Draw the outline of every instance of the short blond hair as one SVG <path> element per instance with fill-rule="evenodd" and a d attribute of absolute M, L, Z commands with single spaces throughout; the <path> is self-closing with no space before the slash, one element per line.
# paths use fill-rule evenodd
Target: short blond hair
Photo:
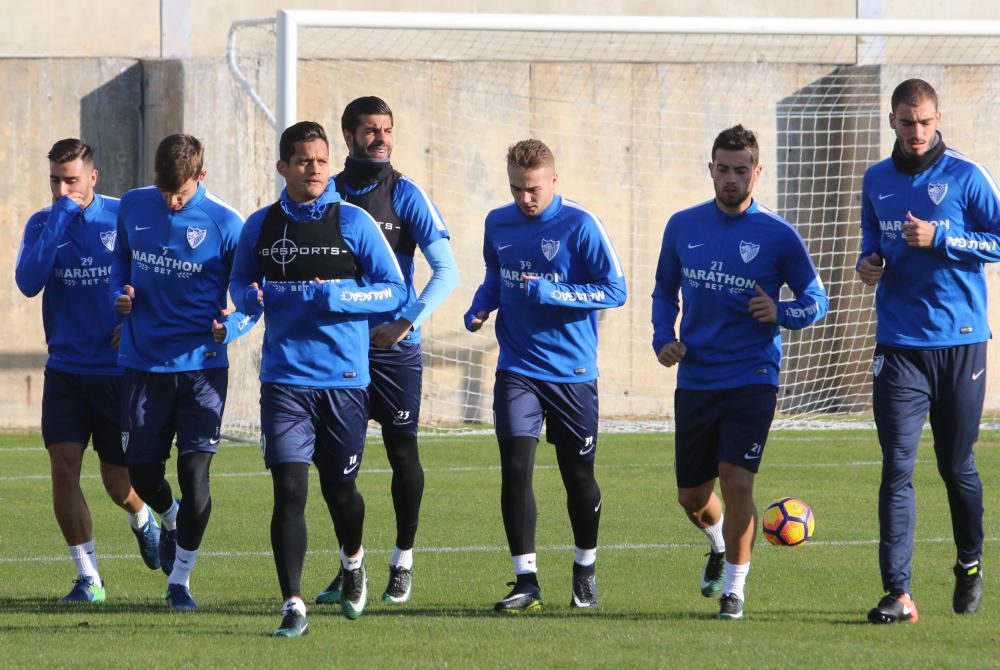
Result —
<path fill-rule="evenodd" d="M 554 156 L 550 148 L 543 141 L 536 139 L 526 139 L 509 146 L 507 154 L 507 166 L 528 170 L 548 166 L 554 166 L 555 162 Z"/>

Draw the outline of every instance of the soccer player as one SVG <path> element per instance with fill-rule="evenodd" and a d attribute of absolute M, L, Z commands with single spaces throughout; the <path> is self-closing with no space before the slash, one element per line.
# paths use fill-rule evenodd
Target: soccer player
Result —
<path fill-rule="evenodd" d="M 627 296 L 623 269 L 602 221 L 581 206 L 555 192 L 557 177 L 553 153 L 543 142 L 530 138 L 510 146 L 507 156 L 507 170 L 513 202 L 490 212 L 485 221 L 484 254 L 486 274 L 464 319 L 468 331 L 479 331 L 493 310 L 498 310 L 496 329 L 499 353 L 494 392 L 494 413 L 501 460 L 501 509 L 516 578 L 510 593 L 494 605 L 495 612 L 514 614 L 541 610 L 542 597 L 537 575 L 535 536 L 537 513 L 532 481 L 535 452 L 544 420 L 547 440 L 553 444 L 567 496 L 567 507 L 576 545 L 570 606 L 595 609 L 599 603 L 594 569 L 602 498 L 594 473 L 598 427 L 597 310 L 624 305 Z"/>
<path fill-rule="evenodd" d="M 198 138 L 177 133 L 162 140 L 155 154 L 155 185 L 127 192 L 120 203 L 111 286 L 117 311 L 125 316 L 117 362 L 125 368 L 122 441 L 131 480 L 137 492 L 160 514 L 163 524 L 160 547 L 161 568 L 168 576 L 167 605 L 176 610 L 197 609 L 188 584 L 211 511 L 209 471 L 211 461 L 218 448 L 228 380 L 227 343 L 251 326 L 253 320 L 237 312 L 226 315 L 226 293 L 242 222 L 240 215 L 202 186 L 204 149 Z M 183 499 L 176 503 L 164 471 L 176 435 L 178 448 L 177 475 Z"/>
<path fill-rule="evenodd" d="M 693 524 L 710 539 L 710 553 L 699 584 L 704 597 L 720 594 L 719 619 L 741 619 L 744 611 L 744 586 L 749 569 L 757 519 L 753 488 L 775 409 L 781 353 L 780 327 L 799 330 L 821 318 L 829 308 L 825 290 L 800 235 L 792 225 L 751 197 L 762 170 L 756 134 L 738 125 L 722 131 L 713 142 L 709 171 L 714 184 L 715 198 L 672 215 L 664 232 L 652 297 L 653 348 L 659 362 L 668 368 L 679 363 L 675 396 L 675 454 L 678 501 Z M 783 284 L 792 290 L 795 300 L 778 301 Z M 679 312 L 678 292 L 684 304 L 678 339 L 675 327 Z M 722 501 L 713 489 L 718 479 Z"/>
<path fill-rule="evenodd" d="M 959 614 L 976 612 L 982 597 L 983 497 L 973 451 L 984 401 L 987 341 L 990 337 L 983 263 L 1000 260 L 1000 190 L 985 168 L 945 145 L 938 129 L 941 118 L 936 90 L 922 79 L 908 79 L 897 86 L 892 95 L 889 122 L 897 137 L 891 157 L 874 164 L 863 176 L 861 217 L 862 245 L 857 270 L 862 282 L 876 286 L 876 346 L 873 359 L 873 410 L 884 461 L 879 496 L 879 560 L 884 596 L 868 614 L 870 623 L 917 622 L 919 613 L 909 593 L 916 509 L 912 479 L 923 422 L 929 413 L 938 470 L 945 483 L 957 552 L 953 609 Z"/>
<path fill-rule="evenodd" d="M 363 543 L 364 501 L 355 483 L 362 461 L 368 418 L 369 350 L 369 314 L 396 311 L 406 295 L 402 273 L 390 246 L 374 221 L 363 209 L 342 201 L 329 174 L 329 146 L 323 126 L 305 120 L 285 129 L 280 139 L 277 169 L 287 183 L 277 202 L 250 215 L 241 237 L 230 291 L 236 306 L 247 313 L 265 312 L 265 328 L 260 375 L 262 441 L 265 465 L 271 470 L 274 499 L 271 527 L 271 540 L 284 606 L 276 637 L 297 637 L 308 633 L 305 604 L 301 596 L 301 576 L 307 545 L 305 514 L 310 463 L 316 465 L 323 495 L 341 543 L 340 560 L 343 576 L 340 600 L 344 616 L 354 620 L 362 614 L 368 597 Z"/>
<path fill-rule="evenodd" d="M 98 602 L 106 600 L 106 591 L 98 570 L 90 512 L 79 483 L 84 451 L 92 437 L 106 493 L 125 511 L 147 567 L 158 570 L 160 526 L 131 485 L 120 442 L 121 371 L 112 341 L 120 320 L 107 298 L 119 200 L 95 193 L 99 172 L 93 165 L 93 148 L 76 138 L 57 141 L 48 152 L 52 206 L 35 213 L 27 223 L 16 263 L 15 280 L 22 293 L 29 298 L 44 290 L 42 301 L 43 323 L 48 351 L 42 405 L 42 434 L 50 459 L 54 513 L 79 574 L 70 593 L 62 598 L 62 602 Z"/>
<path fill-rule="evenodd" d="M 417 450 L 417 433 L 421 400 L 422 358 L 420 326 L 458 284 L 458 274 L 445 223 L 433 202 L 415 182 L 393 169 L 390 162 L 393 146 L 393 113 L 385 101 L 373 95 L 353 100 L 342 113 L 341 128 L 349 152 L 343 171 L 335 177 L 337 191 L 345 201 L 363 208 L 376 220 L 395 253 L 406 282 L 407 301 L 395 311 L 369 315 L 371 347 L 369 353 L 370 376 L 370 416 L 381 424 L 384 446 L 393 471 L 391 491 L 396 520 L 396 543 L 390 560 L 388 584 L 381 598 L 384 603 L 404 603 L 411 597 L 413 549 L 424 485 L 424 475 Z M 431 277 L 418 297 L 413 282 L 415 249 L 419 247 L 431 268 Z M 338 574 L 329 587 L 317 596 L 317 602 L 338 602 L 342 573 Z"/>

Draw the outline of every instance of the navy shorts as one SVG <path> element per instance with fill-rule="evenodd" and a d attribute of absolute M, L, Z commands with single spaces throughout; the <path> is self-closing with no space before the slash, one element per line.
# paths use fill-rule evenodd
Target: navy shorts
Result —
<path fill-rule="evenodd" d="M 124 392 L 121 440 L 128 464 L 168 461 L 175 434 L 180 455 L 196 452 L 216 453 L 218 447 L 228 384 L 228 368 L 219 368 L 169 373 L 158 373 L 126 368 L 124 380 Z"/>
<path fill-rule="evenodd" d="M 411 437 L 417 436 L 421 400 L 423 367 L 422 362 L 422 352 L 420 344 L 409 344 L 405 340 L 388 349 L 371 347 L 369 351 L 370 371 L 370 417 L 382 425 L 384 431 Z"/>
<path fill-rule="evenodd" d="M 690 488 L 702 485 L 718 476 L 718 463 L 724 461 L 757 473 L 776 408 L 777 388 L 766 384 L 756 384 L 727 389 L 709 390 L 675 389 L 675 458 L 677 485 L 681 488 Z"/>
<path fill-rule="evenodd" d="M 575 448 L 585 460 L 592 461 L 596 453 L 598 429 L 598 390 L 596 381 L 569 383 L 541 381 L 511 371 L 497 370 L 494 391 L 494 416 L 497 439 L 525 436 L 539 438 L 543 421 L 546 426 L 546 441 L 559 446 Z"/>
<path fill-rule="evenodd" d="M 66 442 L 78 443 L 86 446 L 93 437 L 93 447 L 102 462 L 120 466 L 125 466 L 125 457 L 122 449 L 120 415 L 122 388 L 122 375 L 85 375 L 45 368 L 42 402 L 42 430 L 43 440 L 46 446 Z"/>
<path fill-rule="evenodd" d="M 366 388 L 323 389 L 264 382 L 261 386 L 261 445 L 266 467 L 288 463 L 314 463 L 324 477 L 333 481 L 348 482 L 356 478 L 360 469 L 368 423 L 368 392 Z"/>

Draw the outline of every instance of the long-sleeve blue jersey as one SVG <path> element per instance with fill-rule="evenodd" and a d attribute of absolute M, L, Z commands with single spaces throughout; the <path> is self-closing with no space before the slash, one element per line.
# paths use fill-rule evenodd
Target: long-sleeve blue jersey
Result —
<path fill-rule="evenodd" d="M 119 200 L 96 194 L 89 206 L 83 211 L 72 199 L 64 196 L 53 205 L 34 214 L 27 222 L 16 263 L 15 277 L 17 285 L 24 295 L 32 298 L 44 289 L 42 301 L 43 324 L 49 354 L 47 367 L 70 373 L 98 375 L 122 374 L 117 364 L 117 353 L 111 344 L 112 332 L 121 319 L 107 299 L 111 276 L 112 254 L 115 239 Z"/>
<path fill-rule="evenodd" d="M 369 315 L 369 325 L 373 327 L 402 317 L 414 325 L 409 340 L 412 344 L 421 342 L 420 326 L 458 284 L 458 271 L 450 246 L 450 234 L 442 216 L 434 203 L 418 184 L 404 175 L 393 173 L 386 183 L 393 184 L 388 203 L 378 203 L 390 212 L 394 221 L 381 221 L 377 212 L 369 211 L 382 229 L 394 251 L 406 284 L 407 299 L 399 308 L 390 312 Z M 418 297 L 414 284 L 414 245 L 420 248 L 431 266 L 432 275 Z M 336 188 L 347 201 L 354 202 L 355 197 L 371 194 L 383 182 L 378 182 L 354 189 L 342 173 L 335 177 Z"/>
<path fill-rule="evenodd" d="M 395 311 L 407 296 L 403 277 L 393 252 L 373 218 L 360 208 L 340 200 L 332 181 L 317 203 L 322 208 L 339 207 L 340 232 L 321 229 L 330 227 L 329 220 L 308 215 L 313 209 L 292 204 L 283 191 L 280 202 L 286 214 L 292 214 L 280 238 L 261 240 L 271 207 L 265 207 L 249 217 L 241 235 L 230 291 L 237 308 L 248 313 L 265 312 L 265 328 L 260 376 L 260 381 L 321 388 L 352 388 L 369 386 L 369 314 Z M 361 276 L 325 280 L 320 285 L 311 280 L 275 280 L 274 276 L 296 262 L 316 258 L 315 264 L 331 263 L 351 253 Z M 341 239 L 345 247 L 330 245 L 299 246 L 293 239 Z M 257 303 L 258 290 L 250 286 L 255 282 L 263 292 L 263 307 Z"/>
<path fill-rule="evenodd" d="M 499 309 L 496 322 L 496 334 L 499 345 L 498 368 L 545 381 L 570 383 L 590 381 L 597 378 L 597 310 L 624 305 L 627 296 L 626 282 L 621 263 L 602 222 L 594 215 L 573 201 L 555 195 L 548 207 L 537 217 L 526 216 L 514 203 L 492 210 L 486 218 L 484 243 L 485 279 L 477 291 L 465 318 L 466 328 L 478 312 Z M 538 275 L 537 279 L 524 280 L 523 275 Z"/>
<path fill-rule="evenodd" d="M 1000 261 L 1000 190 L 993 178 L 983 167 L 953 149 L 946 149 L 937 162 L 927 169 L 912 175 L 897 170 L 891 159 L 887 158 L 869 168 L 863 178 L 861 219 L 862 245 L 859 261 L 874 252 L 885 258 L 885 271 L 876 291 L 877 341 L 892 346 L 923 348 L 936 348 L 981 342 L 990 339 L 987 310 L 987 297 L 983 263 Z M 907 212 L 932 223 L 936 227 L 932 248 L 910 248 L 902 236 L 902 226 L 907 220 Z"/>
<path fill-rule="evenodd" d="M 235 311 L 223 320 L 220 312 L 228 306 L 226 293 L 243 220 L 239 214 L 199 184 L 196 193 L 178 212 L 169 210 L 159 190 L 153 186 L 131 190 L 123 196 L 118 216 L 117 237 L 112 275 L 112 302 L 120 296 L 125 285 L 133 286 L 132 312 L 124 321 L 118 361 L 124 367 L 153 372 L 175 372 L 228 367 L 226 344 L 252 326 L 252 319 Z M 213 320 L 224 321 L 227 329 L 226 343 L 215 343 L 212 332 Z"/>
<path fill-rule="evenodd" d="M 658 263 L 652 303 L 653 348 L 656 353 L 675 338 L 675 324 L 680 309 L 678 291 L 684 301 L 679 340 L 686 346 L 686 354 L 678 366 L 677 387 L 698 390 L 724 389 L 753 384 L 770 384 L 777 387 L 781 356 L 780 325 L 788 329 L 802 329 L 824 316 L 829 306 L 825 289 L 800 235 L 791 224 L 754 200 L 746 211 L 733 217 L 719 210 L 714 199 L 674 214 L 667 223 Z M 759 285 L 778 306 L 778 323 L 762 324 L 749 314 L 749 303 Z M 781 285 L 788 285 L 796 300 L 779 301 Z"/>

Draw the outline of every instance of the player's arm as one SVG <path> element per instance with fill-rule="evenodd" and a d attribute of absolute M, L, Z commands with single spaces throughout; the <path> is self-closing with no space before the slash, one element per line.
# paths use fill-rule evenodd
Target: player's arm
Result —
<path fill-rule="evenodd" d="M 110 285 L 111 300 L 119 314 L 127 315 L 131 313 L 132 302 L 135 297 L 134 289 L 131 284 L 131 253 L 126 224 L 127 213 L 126 202 L 123 197 L 117 219 L 117 232 L 112 257 Z"/>
<path fill-rule="evenodd" d="M 687 348 L 676 338 L 675 325 L 680 312 L 679 293 L 682 276 L 680 261 L 676 253 L 673 229 L 669 221 L 664 233 L 656 271 L 652 301 L 653 349 L 660 363 L 669 367 L 683 359 Z"/>
<path fill-rule="evenodd" d="M 70 221 L 82 212 L 80 205 L 68 196 L 62 196 L 52 207 L 46 220 L 42 212 L 31 217 L 26 226 L 16 262 L 15 280 L 22 293 L 28 297 L 33 297 L 40 292 L 52 275 L 55 265 L 59 244 Z"/>
<path fill-rule="evenodd" d="M 855 267 L 859 277 L 865 284 L 874 285 L 881 279 L 885 269 L 885 265 L 881 247 L 881 230 L 876 212 L 870 198 L 871 190 L 867 174 L 863 180 L 862 193 L 861 225 L 862 239 L 861 250 Z"/>
<path fill-rule="evenodd" d="M 263 274 L 255 252 L 262 225 L 266 208 L 251 215 L 241 230 L 233 262 L 229 286 L 230 296 L 237 310 L 243 314 L 259 316 L 264 310 L 263 288 L 264 284 Z"/>
<path fill-rule="evenodd" d="M 577 250 L 589 271 L 591 282 L 581 283 L 553 282 L 541 277 L 526 279 L 529 298 L 541 305 L 549 305 L 562 308 L 589 310 L 618 307 L 625 303 L 627 296 L 626 283 L 621 263 L 602 223 L 593 217 L 580 228 Z"/>
<path fill-rule="evenodd" d="M 361 208 L 341 208 L 342 230 L 345 242 L 351 249 L 363 272 L 362 280 L 358 282 L 348 281 L 333 282 L 316 279 L 317 289 L 313 298 L 329 312 L 361 314 L 382 313 L 396 310 L 407 296 L 404 280 L 395 255 L 374 219 Z"/>
<path fill-rule="evenodd" d="M 483 282 L 478 288 L 473 297 L 471 305 L 464 315 L 464 323 L 467 330 L 474 333 L 481 328 L 491 313 L 499 307 L 501 284 L 499 259 L 489 234 L 489 226 L 484 236 L 483 252 L 485 267 L 485 274 Z"/>
<path fill-rule="evenodd" d="M 795 231 L 794 238 L 789 244 L 789 252 L 783 256 L 782 270 L 784 282 L 789 286 L 795 296 L 794 300 L 777 302 L 777 324 L 789 330 L 799 330 L 821 319 L 828 311 L 829 303 L 826 291 L 802 238 Z"/>
<path fill-rule="evenodd" d="M 408 225 L 410 232 L 430 266 L 432 274 L 415 301 L 398 315 L 414 328 L 419 327 L 458 285 L 459 279 L 456 261 L 452 252 L 448 230 L 440 213 L 432 201 L 416 183 L 405 178 L 397 182 L 397 212 Z"/>
<path fill-rule="evenodd" d="M 933 251 L 957 262 L 1000 262 L 1000 189 L 990 174 L 982 169 L 974 173 L 969 185 L 966 210 L 966 224 L 964 232 L 958 233 L 942 227 L 932 227 L 933 237 L 931 244 Z"/>
<path fill-rule="evenodd" d="M 259 318 L 261 313 L 261 305 L 257 302 L 251 302 L 249 311 L 245 311 L 237 306 L 235 310 L 221 309 L 219 317 L 214 318 L 212 322 L 212 333 L 216 342 L 222 344 L 228 344 L 250 330 Z M 237 255 L 240 250 L 242 239 L 242 232 L 245 227 L 242 218 L 234 213 L 220 228 L 223 232 L 223 240 L 221 254 L 224 266 L 229 270 L 229 284 L 231 295 Z M 255 258 L 251 244 L 251 255 Z M 257 240 L 254 235 L 254 245 Z"/>

